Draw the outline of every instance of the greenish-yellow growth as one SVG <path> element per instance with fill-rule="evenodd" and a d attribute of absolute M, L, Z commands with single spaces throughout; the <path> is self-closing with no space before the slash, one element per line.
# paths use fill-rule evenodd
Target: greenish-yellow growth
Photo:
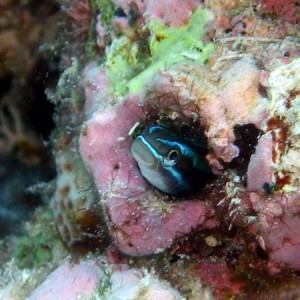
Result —
<path fill-rule="evenodd" d="M 148 64 L 147 57 L 140 51 L 139 46 L 137 42 L 133 42 L 125 36 L 123 36 L 115 41 L 111 46 L 110 52 L 107 56 L 106 68 L 108 76 L 112 83 L 113 87 L 113 92 L 117 95 L 123 95 L 127 93 L 128 89 L 127 85 L 129 81 L 146 68 Z"/>
<path fill-rule="evenodd" d="M 92 9 L 91 9 L 93 13 L 93 17 L 91 21 L 88 39 L 85 43 L 85 58 L 89 61 L 96 60 L 100 63 L 102 63 L 105 57 L 97 52 L 97 37 L 96 26 L 97 20 L 96 16 L 99 14 L 101 17 L 102 24 L 107 32 L 108 31 L 112 30 L 113 24 L 111 20 L 115 15 L 115 7 L 111 0 L 90 0 L 89 2 Z"/>
<path fill-rule="evenodd" d="M 143 32 L 149 32 L 148 41 L 147 40 L 149 52 L 147 55 L 141 49 L 140 45 L 124 36 L 114 41 L 108 54 L 105 66 L 109 77 L 112 82 L 113 92 L 119 95 L 123 95 L 129 92 L 138 93 L 143 87 L 154 75 L 158 70 L 170 67 L 172 65 L 181 61 L 188 60 L 200 63 L 205 63 L 214 51 L 214 44 L 206 44 L 201 40 L 205 32 L 204 28 L 206 23 L 212 19 L 212 13 L 208 10 L 198 8 L 192 16 L 188 24 L 180 27 L 168 27 L 163 22 L 157 21 L 151 21 L 143 28 Z"/>
<path fill-rule="evenodd" d="M 97 290 L 95 297 L 96 300 L 101 299 L 107 299 L 111 288 L 111 285 L 109 273 L 108 274 L 107 270 L 103 269 L 103 275 L 102 280 Z"/>
<path fill-rule="evenodd" d="M 35 219 L 36 219 L 33 223 L 29 222 L 26 225 L 25 234 L 18 239 L 13 255 L 15 261 L 20 268 L 28 268 L 39 267 L 48 263 L 54 259 L 58 252 L 62 257 L 64 252 L 67 254 L 67 252 L 62 243 L 57 233 L 54 220 L 53 215 L 49 207 L 45 207 L 36 211 L 35 215 Z"/>
<path fill-rule="evenodd" d="M 110 26 L 111 20 L 114 17 L 115 13 L 115 7 L 111 0 L 91 0 L 91 6 L 93 7 L 93 11 L 99 12 L 101 14 L 101 18 L 104 25 L 105 26 Z"/>

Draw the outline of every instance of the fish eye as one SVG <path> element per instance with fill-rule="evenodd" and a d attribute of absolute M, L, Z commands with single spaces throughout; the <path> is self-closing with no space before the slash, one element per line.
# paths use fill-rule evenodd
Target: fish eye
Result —
<path fill-rule="evenodd" d="M 174 150 L 174 149 L 170 151 L 164 159 L 164 165 L 168 166 L 172 166 L 176 164 L 180 158 L 181 153 L 180 152 L 179 150 Z"/>
<path fill-rule="evenodd" d="M 168 159 L 171 161 L 178 161 L 178 160 L 180 156 L 180 154 L 178 150 L 171 150 L 168 154 Z"/>

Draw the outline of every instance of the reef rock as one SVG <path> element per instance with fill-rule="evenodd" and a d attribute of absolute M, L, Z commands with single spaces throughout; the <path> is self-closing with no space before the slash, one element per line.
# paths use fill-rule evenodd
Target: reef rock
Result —
<path fill-rule="evenodd" d="M 135 299 L 156 300 L 154 299 L 175 300 L 183 299 L 181 295 L 166 282 L 149 273 L 136 269 L 131 269 L 126 265 L 112 266 L 106 265 L 105 271 L 98 265 L 96 261 L 90 260 L 75 263 L 65 262 L 47 276 L 46 280 L 39 286 L 38 286 L 27 299 L 30 300 L 45 300 L 66 299 L 71 300 L 82 299 L 105 299 L 110 300 L 117 299 L 122 300 Z"/>
<path fill-rule="evenodd" d="M 150 187 L 142 177 L 130 152 L 132 140 L 128 133 L 135 123 L 143 119 L 144 115 L 136 98 L 129 98 L 116 107 L 96 112 L 83 126 L 80 141 L 80 152 L 85 163 L 92 172 L 106 216 L 110 231 L 119 249 L 124 252 L 131 255 L 146 255 L 161 251 L 172 244 L 175 238 L 188 233 L 194 228 L 202 224 L 207 213 L 205 205 L 198 201 L 189 200 L 177 202 L 164 201 L 164 196 Z"/>

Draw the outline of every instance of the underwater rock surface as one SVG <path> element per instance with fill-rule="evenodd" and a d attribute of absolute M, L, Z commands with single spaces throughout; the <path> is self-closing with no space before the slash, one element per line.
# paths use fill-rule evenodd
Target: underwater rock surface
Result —
<path fill-rule="evenodd" d="M 133 158 L 130 151 L 132 139 L 127 133 L 135 123 L 143 118 L 143 113 L 136 98 L 130 98 L 122 102 L 118 107 L 94 113 L 92 117 L 83 127 L 80 140 L 80 148 L 81 154 L 86 164 L 92 171 L 101 199 L 111 233 L 120 250 L 131 255 L 146 255 L 161 251 L 171 244 L 175 238 L 188 233 L 194 228 L 203 223 L 207 210 L 201 202 L 191 200 L 172 203 L 163 200 L 163 196 L 153 190 L 141 175 Z M 103 161 L 104 156 L 108 159 Z M 98 160 L 102 162 L 97 164 Z"/>
<path fill-rule="evenodd" d="M 46 91 L 56 110 L 54 117 L 56 128 L 52 136 L 53 150 L 57 171 L 56 184 L 49 208 L 53 213 L 52 222 L 38 214 L 26 227 L 28 238 L 17 252 L 31 268 L 45 268 L 42 278 L 32 277 L 31 287 L 38 287 L 31 297 L 53 297 L 58 294 L 76 298 L 79 292 L 91 298 L 112 299 L 122 293 L 124 299 L 141 298 L 192 299 L 289 299 L 300 297 L 299 259 L 300 239 L 297 229 L 300 225 L 299 198 L 299 107 L 300 99 L 299 62 L 299 25 L 294 22 L 298 9 L 291 0 L 282 13 L 269 1 L 223 1 L 88 0 L 73 1 L 63 0 L 63 8 L 66 14 L 62 56 L 62 73 L 55 90 Z M 204 182 L 196 176 L 194 181 L 200 188 L 176 196 L 162 192 L 145 180 L 130 150 L 136 137 L 153 125 L 162 126 L 200 146 L 203 160 L 215 176 Z M 5 265 L 0 270 L 6 280 L 0 281 L 0 295 L 6 295 L 5 283 L 14 278 Z M 62 241 L 60 248 L 58 237 L 49 228 L 56 229 Z M 66 260 L 65 255 L 71 256 L 71 262 Z M 40 285 L 48 275 L 48 280 Z"/>
<path fill-rule="evenodd" d="M 122 300 L 135 299 L 153 299 L 178 300 L 183 299 L 181 295 L 166 282 L 149 273 L 136 269 L 130 268 L 127 264 L 113 265 L 105 265 L 106 269 L 103 268 L 105 261 L 100 262 L 100 260 L 88 260 L 75 263 L 71 263 L 67 261 L 62 264 L 49 275 L 41 285 L 36 288 L 30 296 L 25 299 L 32 300 L 47 300 L 62 299 L 75 300 L 81 298 L 92 299 L 96 292 L 103 299 L 118 299 Z"/>
<path fill-rule="evenodd" d="M 102 53 L 102 63 L 97 62 L 97 54 L 80 69 L 75 60 L 66 74 L 74 79 L 79 73 L 84 91 L 84 103 L 78 106 L 74 100 L 67 110 L 81 112 L 76 122 L 76 131 L 72 136 L 71 151 L 59 148 L 59 157 L 67 157 L 74 152 L 73 168 L 82 170 L 79 154 L 86 168 L 85 181 L 63 172 L 58 176 L 58 187 L 61 192 L 64 180 L 68 178 L 71 189 L 67 206 L 61 193 L 55 193 L 53 207 L 61 236 L 69 247 L 79 244 L 87 249 L 105 250 L 110 241 L 106 236 L 106 226 L 112 242 L 120 256 L 130 255 L 136 264 L 155 264 L 162 260 L 166 266 L 159 273 L 174 284 L 186 295 L 189 288 L 195 300 L 197 285 L 207 284 L 216 298 L 224 299 L 250 296 L 259 299 L 276 287 L 282 296 L 289 292 L 283 284 L 285 279 L 298 296 L 298 290 L 292 286 L 300 280 L 291 273 L 298 270 L 298 235 L 292 230 L 300 224 L 297 205 L 298 193 L 298 116 L 299 83 L 297 75 L 299 48 L 293 41 L 279 40 L 292 30 L 287 21 L 272 36 L 268 30 L 270 22 L 257 15 L 253 18 L 236 14 L 238 3 L 208 5 L 215 15 L 190 0 L 181 19 L 171 19 L 158 1 L 113 1 L 117 6 L 116 13 L 112 18 L 113 29 L 107 25 L 105 13 L 98 15 L 95 25 L 98 52 Z M 205 138 L 205 159 L 215 175 L 200 190 L 175 197 L 161 192 L 144 179 L 130 151 L 133 140 L 150 125 L 160 125 L 180 133 L 199 144 Z M 223 11 L 230 8 L 235 16 L 231 17 Z M 173 8 L 181 1 L 169 1 Z M 262 287 L 260 291 L 254 291 L 259 281 Z M 97 244 L 98 238 L 107 242 Z M 62 164 L 57 159 L 60 170 Z M 220 38 L 219 42 L 210 43 Z"/>

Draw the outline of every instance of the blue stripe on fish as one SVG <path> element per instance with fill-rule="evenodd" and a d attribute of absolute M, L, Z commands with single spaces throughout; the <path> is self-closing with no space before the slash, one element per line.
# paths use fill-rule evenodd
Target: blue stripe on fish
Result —
<path fill-rule="evenodd" d="M 143 130 L 143 132 L 132 142 L 131 152 L 136 161 L 143 176 L 153 185 L 161 191 L 171 195 L 180 195 L 193 192 L 202 187 L 211 177 L 211 171 L 208 163 L 205 158 L 205 154 L 203 154 L 203 146 L 200 151 L 197 145 L 193 144 L 192 140 L 186 138 L 180 134 L 172 131 L 160 125 L 151 125 Z"/>

